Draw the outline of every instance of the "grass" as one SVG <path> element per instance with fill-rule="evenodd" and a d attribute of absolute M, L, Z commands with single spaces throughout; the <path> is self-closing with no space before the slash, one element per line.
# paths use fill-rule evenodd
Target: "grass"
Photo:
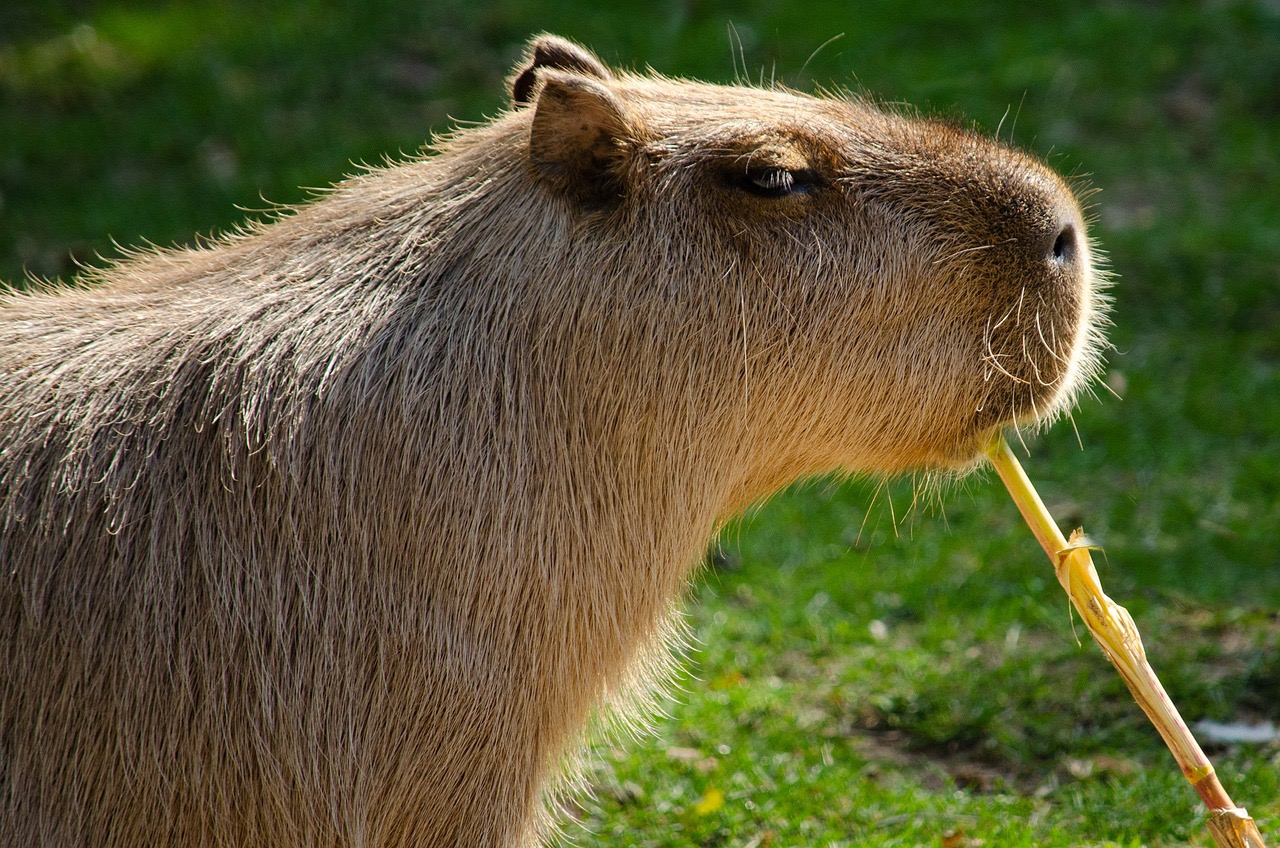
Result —
<path fill-rule="evenodd" d="M 69 2 L 0 6 L 0 279 L 62 275 L 120 243 L 168 242 L 231 226 L 249 208 L 299 200 L 362 161 L 413 149 L 453 119 L 478 120 L 503 104 L 503 79 L 528 33 L 550 29 L 590 44 L 607 60 L 711 79 L 776 78 L 802 88 L 842 86 L 960 117 L 1044 155 L 1058 168 L 1098 188 L 1095 231 L 1118 277 L 1109 388 L 1081 407 L 1067 424 L 1036 440 L 1026 466 L 1055 514 L 1084 524 L 1108 551 L 1098 562 L 1107 591 L 1134 613 L 1157 671 L 1188 720 L 1280 719 L 1280 202 L 1280 14 L 1266 2 L 1041 4 L 671 2 L 597 4 L 503 0 L 492 4 L 298 1 L 269 7 L 240 0 Z M 993 476 L 979 476 L 912 510 L 912 485 L 814 482 L 790 490 L 725 533 L 720 562 L 699 580 L 689 614 L 698 639 L 679 696 L 650 739 L 600 748 L 592 798 L 570 812 L 587 826 L 586 845 L 1209 845 L 1195 797 L 1112 671 L 1071 616 L 1042 556 Z M 1274 745 L 1211 750 L 1227 788 L 1280 840 L 1280 748 Z"/>

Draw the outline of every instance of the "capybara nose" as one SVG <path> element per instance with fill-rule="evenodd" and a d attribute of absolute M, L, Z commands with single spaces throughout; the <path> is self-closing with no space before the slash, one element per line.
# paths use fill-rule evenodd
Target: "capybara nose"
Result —
<path fill-rule="evenodd" d="M 1090 259 L 1084 222 L 1074 200 L 1068 205 L 1055 199 L 1043 208 L 1042 217 L 1034 214 L 1021 225 L 1028 228 L 1021 237 L 1014 236 L 1029 271 L 1056 286 L 1064 286 L 1070 289 L 1089 285 Z"/>

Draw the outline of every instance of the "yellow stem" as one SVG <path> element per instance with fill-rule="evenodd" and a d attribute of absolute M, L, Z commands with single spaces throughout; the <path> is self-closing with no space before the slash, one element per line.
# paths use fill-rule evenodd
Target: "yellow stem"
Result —
<path fill-rule="evenodd" d="M 1117 669 L 1136 700 L 1160 733 L 1186 777 L 1200 795 L 1212 813 L 1238 812 L 1215 775 L 1211 764 L 1190 732 L 1147 661 L 1138 631 L 1129 613 L 1104 594 L 1082 531 L 1076 531 L 1068 541 L 1063 535 L 1003 437 L 997 435 L 988 447 L 987 454 L 1027 523 L 1053 564 L 1057 578 L 1105 654 Z"/>

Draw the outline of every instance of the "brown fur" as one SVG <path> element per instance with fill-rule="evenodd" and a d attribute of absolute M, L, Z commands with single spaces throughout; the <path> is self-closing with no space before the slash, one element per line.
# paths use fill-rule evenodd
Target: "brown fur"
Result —
<path fill-rule="evenodd" d="M 549 833 L 544 801 L 593 710 L 632 707 L 664 669 L 679 634 L 674 609 L 707 542 L 723 519 L 798 477 L 836 469 L 877 473 L 969 465 L 994 427 L 1061 411 L 1097 368 L 1099 296 L 1079 209 L 1067 186 L 1037 161 L 958 128 L 882 112 L 859 101 L 614 73 L 580 48 L 545 36 L 513 79 L 517 103 L 490 124 L 455 134 L 430 155 L 352 178 L 312 204 L 204 247 L 141 254 L 91 276 L 94 285 L 8 294 L 0 304 L 0 826 L 13 845 L 500 846 L 536 844 Z"/>

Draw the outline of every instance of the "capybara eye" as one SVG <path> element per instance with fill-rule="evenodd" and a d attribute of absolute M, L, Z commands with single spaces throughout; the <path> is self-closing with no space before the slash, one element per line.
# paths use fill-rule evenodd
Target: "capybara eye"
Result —
<path fill-rule="evenodd" d="M 817 188 L 820 183 L 820 178 L 816 171 L 808 169 L 791 169 L 775 167 L 751 168 L 736 181 L 738 186 L 758 196 L 772 198 L 776 198 L 799 193 L 807 193 Z"/>

